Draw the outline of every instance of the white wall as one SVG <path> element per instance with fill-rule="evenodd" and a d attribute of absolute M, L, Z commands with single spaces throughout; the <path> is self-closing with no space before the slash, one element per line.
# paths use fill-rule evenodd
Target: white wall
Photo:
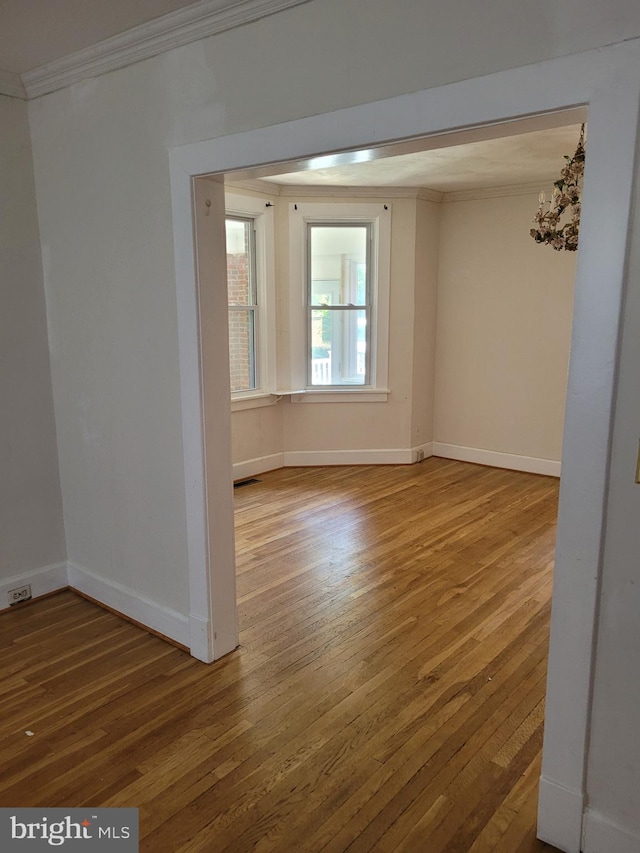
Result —
<path fill-rule="evenodd" d="M 435 434 L 436 443 L 558 462 L 561 455 L 575 272 L 575 255 L 536 244 L 528 234 L 538 202 L 537 192 L 520 195 L 444 202 L 442 212 L 438 298 Z"/>
<path fill-rule="evenodd" d="M 283 431 L 283 415 L 284 403 L 281 401 L 276 404 L 232 413 L 232 462 L 236 465 L 253 460 L 264 460 L 268 466 L 266 469 L 258 464 L 264 470 L 271 468 L 281 467 L 280 460 L 274 457 L 279 457 L 284 453 Z M 246 473 L 245 468 L 239 468 L 241 476 Z"/>
<path fill-rule="evenodd" d="M 66 556 L 54 421 L 43 282 L 26 103 L 0 95 L 0 290 L 1 295 L 0 332 L 0 581 L 60 563 Z M 3 587 L 0 608 L 6 606 Z M 33 594 L 43 591 L 34 584 Z"/>
<path fill-rule="evenodd" d="M 85 83 L 30 104 L 48 316 L 50 326 L 52 369 L 68 556 L 76 566 L 184 614 L 188 613 L 188 585 L 186 581 L 186 523 L 181 434 L 177 329 L 166 140 L 174 120 L 154 88 L 162 85 L 146 62 L 128 71 Z"/>
<path fill-rule="evenodd" d="M 441 213 L 441 204 L 419 198 L 416 205 L 415 279 L 413 314 L 413 344 L 411 405 L 411 446 L 417 448 L 433 441 L 434 404 L 436 371 L 436 358 L 437 298 Z"/>

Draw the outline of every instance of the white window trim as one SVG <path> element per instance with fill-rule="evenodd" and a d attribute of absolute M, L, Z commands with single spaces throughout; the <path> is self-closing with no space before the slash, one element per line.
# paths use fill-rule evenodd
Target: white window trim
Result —
<path fill-rule="evenodd" d="M 276 319 L 274 205 L 267 199 L 237 193 L 225 192 L 225 214 L 253 219 L 256 231 L 256 278 L 258 314 L 258 325 L 256 347 L 258 388 L 231 393 L 231 411 L 237 411 L 273 405 L 278 401 L 274 396 L 276 385 Z"/>
<path fill-rule="evenodd" d="M 289 210 L 290 283 L 289 288 L 290 351 L 291 355 L 289 387 L 300 392 L 290 398 L 292 403 L 379 402 L 388 400 L 389 309 L 391 242 L 391 203 L 357 203 L 336 201 L 329 203 L 290 203 Z M 371 384 L 357 388 L 344 389 L 333 387 L 325 389 L 307 386 L 306 304 L 307 300 L 306 275 L 306 227 L 308 222 L 347 222 L 351 220 L 372 222 L 375 248 L 372 273 L 372 298 L 374 321 L 371 333 Z"/>
<path fill-rule="evenodd" d="M 278 402 L 278 397 L 275 392 L 258 392 L 252 391 L 250 392 L 233 392 L 231 403 L 231 410 L 232 412 L 258 408 L 274 405 Z"/>

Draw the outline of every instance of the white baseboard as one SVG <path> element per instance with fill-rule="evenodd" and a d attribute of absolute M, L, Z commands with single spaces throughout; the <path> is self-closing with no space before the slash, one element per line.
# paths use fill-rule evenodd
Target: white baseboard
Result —
<path fill-rule="evenodd" d="M 438 442 L 428 442 L 411 448 L 287 451 L 233 463 L 233 472 L 234 480 L 239 480 L 283 467 L 312 466 L 397 464 L 410 464 L 417 462 L 419 450 L 423 452 L 423 458 L 435 456 L 503 468 L 559 477 L 561 468 L 560 461 L 524 456 Z"/>
<path fill-rule="evenodd" d="M 31 588 L 32 598 L 36 598 L 68 586 L 67 567 L 66 563 L 59 563 L 13 576 L 0 582 L 0 610 L 8 609 L 9 605 L 7 595 L 10 590 L 29 584 Z"/>
<path fill-rule="evenodd" d="M 418 452 L 421 451 L 423 459 L 429 458 L 434 455 L 433 447 L 434 445 L 433 440 L 423 444 L 415 447 L 411 450 L 413 462 L 418 461 Z"/>
<path fill-rule="evenodd" d="M 32 599 L 58 590 L 70 587 L 78 591 L 183 645 L 190 647 L 189 618 L 175 611 L 162 606 L 115 582 L 102 579 L 72 562 L 56 564 L 13 576 L 0 582 L 0 610 L 9 609 L 7 595 L 8 591 L 27 584 L 31 586 Z"/>
<path fill-rule="evenodd" d="M 233 477 L 236 481 L 242 479 L 255 476 L 264 472 L 284 467 L 284 453 L 276 453 L 239 462 L 233 464 Z"/>
<path fill-rule="evenodd" d="M 69 586 L 153 630 L 185 646 L 190 647 L 189 617 L 165 607 L 114 581 L 108 581 L 73 563 L 69 562 L 67 566 Z"/>
<path fill-rule="evenodd" d="M 432 455 L 432 446 L 430 442 L 414 448 L 344 450 L 316 451 L 284 451 L 284 463 L 285 467 L 306 466 L 362 465 L 409 464 L 416 462 L 418 450 L 422 450 L 425 458 Z"/>
<path fill-rule="evenodd" d="M 465 461 L 495 467 L 560 477 L 561 469 L 561 462 L 554 460 L 524 456 L 438 442 L 433 442 L 433 456 Z"/>
<path fill-rule="evenodd" d="M 583 853 L 637 853 L 640 849 L 640 836 L 631 834 L 606 818 L 595 810 L 587 809 L 584 818 L 583 838 L 582 849 Z"/>
<path fill-rule="evenodd" d="M 365 450 L 300 451 L 285 451 L 284 456 L 285 467 L 310 466 L 372 465 L 377 464 L 408 464 L 412 461 L 410 449 L 369 449 Z"/>
<path fill-rule="evenodd" d="M 581 847 L 582 823 L 584 799 L 581 792 L 569 789 L 543 776 L 541 776 L 539 789 L 537 837 L 546 843 L 556 847 L 566 853 L 580 853 Z"/>
<path fill-rule="evenodd" d="M 197 659 L 206 663 L 211 663 L 214 659 L 214 644 L 211 635 L 211 626 L 207 619 L 197 616 L 190 615 L 190 637 L 189 642 L 190 654 Z"/>

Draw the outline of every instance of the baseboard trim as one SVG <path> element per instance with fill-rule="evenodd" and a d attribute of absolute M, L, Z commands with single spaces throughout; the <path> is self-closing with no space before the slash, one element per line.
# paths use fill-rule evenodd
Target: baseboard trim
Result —
<path fill-rule="evenodd" d="M 147 633 L 151 634 L 176 647 L 188 653 L 190 652 L 189 647 L 160 632 L 112 607 L 80 590 L 72 587 L 67 587 L 74 595 L 79 597 L 94 604 L 100 608 L 116 616 L 121 620 L 140 628 Z"/>
<path fill-rule="evenodd" d="M 262 473 L 284 467 L 285 463 L 284 458 L 284 453 L 277 453 L 238 462 L 233 464 L 233 477 L 235 481 L 249 477 L 252 477 Z"/>
<path fill-rule="evenodd" d="M 417 461 L 418 450 L 422 450 L 425 458 L 433 455 L 431 442 L 412 448 L 369 449 L 355 450 L 305 451 L 284 451 L 284 467 L 309 466 L 371 465 L 411 464 Z"/>
<path fill-rule="evenodd" d="M 190 654 L 195 658 L 205 663 L 210 663 L 214 661 L 213 639 L 211 636 L 211 625 L 207 620 L 199 616 L 191 615 L 189 620 L 190 636 Z"/>
<path fill-rule="evenodd" d="M 539 792 L 537 837 L 546 843 L 556 847 L 566 853 L 581 853 L 582 824 L 584 801 L 582 793 L 567 788 L 543 776 L 540 779 Z"/>
<path fill-rule="evenodd" d="M 68 586 L 67 567 L 66 563 L 59 563 L 16 575 L 0 582 L 0 611 L 8 610 L 10 606 L 8 603 L 7 594 L 10 590 L 29 584 L 31 586 L 32 600 L 63 589 Z"/>
<path fill-rule="evenodd" d="M 433 442 L 433 456 L 465 461 L 495 467 L 551 476 L 560 477 L 561 469 L 561 462 L 554 460 L 524 456 L 438 442 Z"/>
<path fill-rule="evenodd" d="M 415 446 L 412 450 L 412 461 L 419 461 L 418 455 L 420 451 L 422 454 L 422 458 L 425 459 L 434 456 L 434 444 L 433 440 L 428 442 L 420 445 Z"/>
<path fill-rule="evenodd" d="M 583 840 L 582 847 L 583 853 L 603 853 L 603 851 L 615 851 L 615 853 L 636 853 L 640 848 L 640 836 L 631 834 L 606 818 L 595 810 L 587 809 L 584 818 Z"/>
<path fill-rule="evenodd" d="M 189 649 L 190 643 L 189 618 L 184 615 L 163 606 L 114 581 L 108 581 L 73 563 L 69 562 L 67 566 L 68 585 L 73 589 L 148 629 L 172 641 L 180 646 Z"/>

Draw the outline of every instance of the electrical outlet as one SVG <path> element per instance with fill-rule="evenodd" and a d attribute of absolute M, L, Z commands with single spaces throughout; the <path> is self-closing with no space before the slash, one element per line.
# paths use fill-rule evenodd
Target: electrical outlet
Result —
<path fill-rule="evenodd" d="M 9 605 L 13 605 L 22 602 L 30 600 L 32 597 L 30 584 L 23 585 L 24 586 L 8 591 L 8 601 Z"/>

